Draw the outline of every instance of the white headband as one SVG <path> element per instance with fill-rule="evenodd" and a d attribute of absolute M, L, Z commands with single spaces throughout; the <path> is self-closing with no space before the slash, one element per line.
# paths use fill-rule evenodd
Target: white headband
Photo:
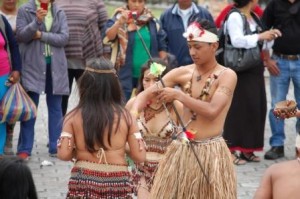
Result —
<path fill-rule="evenodd" d="M 299 133 L 296 137 L 296 148 L 300 149 L 300 136 Z"/>
<path fill-rule="evenodd" d="M 219 40 L 217 35 L 213 33 L 202 28 L 200 24 L 196 22 L 194 22 L 188 26 L 187 30 L 183 35 L 187 40 L 188 41 L 196 41 L 210 43 L 218 42 Z"/>

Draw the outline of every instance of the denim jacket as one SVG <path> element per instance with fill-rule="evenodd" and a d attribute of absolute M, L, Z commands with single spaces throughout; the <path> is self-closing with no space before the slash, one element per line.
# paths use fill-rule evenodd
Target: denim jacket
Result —
<path fill-rule="evenodd" d="M 53 23 L 50 32 L 46 32 L 46 28 L 44 23 L 39 24 L 36 20 L 36 9 L 35 0 L 29 0 L 29 2 L 21 6 L 18 11 L 17 20 L 16 36 L 20 46 L 20 51 L 23 65 L 21 82 L 25 90 L 34 92 L 39 94 L 44 93 L 46 81 L 46 71 L 45 48 L 45 43 L 49 44 L 51 48 L 51 71 L 53 90 L 53 94 L 58 95 L 65 95 L 69 94 L 69 88 L 67 68 L 67 62 L 65 54 L 64 47 L 68 42 L 69 35 L 67 21 L 66 17 L 63 11 L 53 4 L 52 7 Z M 37 30 L 41 30 L 42 34 L 41 39 L 34 39 Z"/>

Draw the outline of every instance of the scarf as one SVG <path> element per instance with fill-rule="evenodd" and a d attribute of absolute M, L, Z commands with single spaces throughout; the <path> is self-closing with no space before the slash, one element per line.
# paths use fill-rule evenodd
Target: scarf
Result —
<path fill-rule="evenodd" d="M 129 17 L 129 19 L 125 25 L 124 23 L 124 26 L 119 28 L 118 32 L 117 37 L 119 41 L 119 51 L 116 62 L 116 67 L 118 68 L 123 65 L 124 65 L 126 57 L 126 53 L 128 42 L 128 32 L 131 32 L 139 30 L 142 26 L 146 25 L 150 22 L 149 21 L 153 19 L 153 16 L 150 10 L 146 8 L 144 8 L 143 12 L 138 16 L 135 24 L 133 17 Z M 117 8 L 114 15 L 118 20 L 118 14 L 119 16 L 122 11 L 129 9 L 126 7 L 120 7 L 122 8 Z"/>

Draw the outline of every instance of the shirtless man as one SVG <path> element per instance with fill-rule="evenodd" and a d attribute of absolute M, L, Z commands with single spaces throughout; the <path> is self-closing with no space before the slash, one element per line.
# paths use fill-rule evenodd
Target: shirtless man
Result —
<path fill-rule="evenodd" d="M 176 100 L 182 102 L 184 109 L 183 114 L 181 115 L 184 127 L 188 130 L 177 137 L 189 137 L 191 142 L 183 142 L 179 139 L 173 141 L 159 165 L 150 194 L 150 198 L 189 198 L 194 197 L 199 198 L 229 198 L 233 199 L 236 198 L 236 179 L 230 153 L 224 140 L 221 136 L 225 119 L 232 100 L 232 95 L 236 86 L 237 78 L 235 72 L 218 64 L 215 58 L 215 53 L 218 47 L 217 29 L 208 20 L 199 20 L 190 24 L 184 36 L 188 40 L 189 51 L 194 63 L 190 65 L 184 66 L 174 69 L 168 73 L 162 78 L 166 88 L 163 88 L 162 84 L 154 85 L 137 96 L 135 103 L 131 109 L 131 113 L 136 115 L 147 105 L 147 101 L 157 95 L 158 101 L 170 102 Z M 173 89 L 177 84 L 181 89 Z"/>
<path fill-rule="evenodd" d="M 254 199 L 298 199 L 300 195 L 300 158 L 298 154 L 298 159 L 285 162 L 275 164 L 269 167 L 264 174 L 263 179 L 262 177 L 261 183 L 255 195 Z M 299 155 L 300 150 L 300 135 L 298 135 L 296 139 L 296 147 Z"/>

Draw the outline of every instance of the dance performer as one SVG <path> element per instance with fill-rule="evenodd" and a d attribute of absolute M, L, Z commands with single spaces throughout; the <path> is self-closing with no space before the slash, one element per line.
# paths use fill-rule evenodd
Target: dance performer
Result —
<path fill-rule="evenodd" d="M 181 101 L 184 107 L 182 116 L 183 130 L 187 129 L 178 136 L 178 141 L 172 142 L 163 158 L 160 162 L 154 180 L 150 195 L 150 198 L 162 198 L 166 199 L 179 198 L 204 198 L 233 199 L 237 198 L 236 185 L 236 178 L 230 152 L 224 140 L 221 136 L 225 119 L 232 100 L 232 95 L 236 86 L 237 78 L 235 72 L 218 64 L 215 58 L 215 53 L 218 48 L 218 40 L 216 27 L 206 20 L 195 20 L 188 28 L 184 36 L 187 40 L 191 57 L 194 63 L 190 65 L 180 67 L 172 70 L 163 77 L 164 87 L 161 82 L 158 89 L 155 84 L 138 95 L 130 111 L 137 116 L 140 111 L 147 105 L 147 102 L 155 96 L 158 100 L 166 103 L 176 100 Z M 174 88 L 175 85 L 181 86 L 181 90 Z"/>
<path fill-rule="evenodd" d="M 139 127 L 144 139 L 147 146 L 146 155 L 146 161 L 142 164 L 136 164 L 136 168 L 134 170 L 135 181 L 137 186 L 136 189 L 138 197 L 145 199 L 149 197 L 149 192 L 151 188 L 153 181 L 154 174 L 156 170 L 159 160 L 161 160 L 167 148 L 172 141 L 172 135 L 175 135 L 178 131 L 178 120 L 174 111 L 172 107 L 171 103 L 163 103 L 155 97 L 148 101 L 147 105 L 141 112 L 137 121 L 138 121 Z M 155 58 L 144 65 L 141 70 L 141 77 L 139 78 L 137 94 L 148 88 L 159 81 L 158 77 L 150 73 L 150 67 L 153 62 L 167 66 L 162 75 L 163 76 L 169 71 L 169 67 L 166 62 L 159 58 Z M 126 107 L 130 110 L 135 101 L 136 97 L 129 99 Z M 179 101 L 175 101 L 174 103 L 178 111 L 182 114 L 182 105 Z"/>
<path fill-rule="evenodd" d="M 128 111 L 124 107 L 122 103 L 121 88 L 114 67 L 111 62 L 103 58 L 95 58 L 87 62 L 87 66 L 78 83 L 79 95 L 79 103 L 65 118 L 63 127 L 63 131 L 58 142 L 58 158 L 67 161 L 76 159 L 75 165 L 72 169 L 68 187 L 67 198 L 118 198 L 122 199 L 132 198 L 133 188 L 131 174 L 128 170 L 125 159 L 125 146 L 127 142 L 130 148 L 129 156 L 136 162 L 143 162 L 145 158 L 145 147 L 136 122 Z"/>

